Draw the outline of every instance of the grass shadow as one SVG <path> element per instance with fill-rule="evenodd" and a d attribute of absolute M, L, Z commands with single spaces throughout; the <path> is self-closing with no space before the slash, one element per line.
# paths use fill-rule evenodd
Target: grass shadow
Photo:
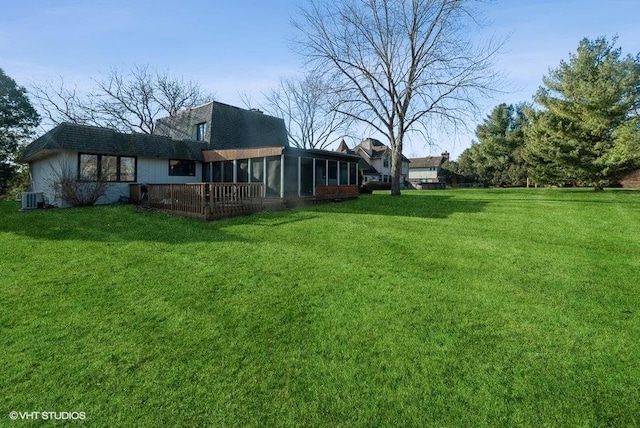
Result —
<path fill-rule="evenodd" d="M 446 219 L 453 214 L 464 213 L 481 213 L 490 201 L 481 199 L 459 198 L 450 194 L 428 193 L 422 192 L 406 192 L 398 197 L 392 197 L 387 193 L 375 193 L 371 195 L 362 195 L 356 200 L 319 205 L 311 209 L 321 212 L 331 212 L 364 215 L 393 216 L 440 219 Z"/>
<path fill-rule="evenodd" d="M 244 221 L 251 221 L 248 216 L 221 222 L 204 222 L 161 213 L 145 212 L 138 212 L 131 206 L 103 206 L 63 209 L 41 210 L 18 212 L 19 204 L 11 202 L 2 202 L 0 206 L 0 232 L 25 236 L 35 239 L 54 240 L 78 240 L 102 242 L 128 242 L 141 241 L 174 244 L 201 242 L 249 242 L 248 238 L 225 231 L 225 226 Z"/>
<path fill-rule="evenodd" d="M 299 209 L 237 217 L 218 221 L 204 222 L 160 213 L 136 211 L 132 206 L 103 206 L 67 209 L 39 210 L 27 212 L 18 212 L 19 204 L 14 202 L 0 202 L 0 232 L 16 234 L 36 239 L 55 240 L 80 240 L 100 242 L 132 242 L 136 241 L 175 244 L 203 242 L 253 242 L 252 238 L 231 231 L 232 226 L 248 225 L 275 228 L 314 219 L 321 213 L 334 213 L 358 215 L 395 216 L 422 218 L 445 219 L 453 214 L 482 212 L 491 200 L 460 197 L 454 194 L 407 192 L 398 198 L 382 193 L 362 196 L 358 199 L 336 203 L 327 203 Z"/>

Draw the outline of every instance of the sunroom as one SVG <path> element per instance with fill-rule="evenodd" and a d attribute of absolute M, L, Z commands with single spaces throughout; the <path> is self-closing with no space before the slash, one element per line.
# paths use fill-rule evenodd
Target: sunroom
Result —
<path fill-rule="evenodd" d="M 203 179 L 215 183 L 262 183 L 263 197 L 286 199 L 302 198 L 313 199 L 339 199 L 357 197 L 359 180 L 358 156 L 322 150 L 302 149 L 287 147 L 258 147 L 241 149 L 203 150 L 204 164 Z"/>

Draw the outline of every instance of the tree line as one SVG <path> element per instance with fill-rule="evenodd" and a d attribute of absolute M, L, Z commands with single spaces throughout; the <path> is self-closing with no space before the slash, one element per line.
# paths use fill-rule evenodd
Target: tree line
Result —
<path fill-rule="evenodd" d="M 534 103 L 522 103 L 515 105 L 499 104 L 476 129 L 477 140 L 449 168 L 466 180 L 481 182 L 489 186 L 522 186 L 530 182 L 542 185 L 566 185 L 591 186 L 597 189 L 617 184 L 623 176 L 640 168 L 640 56 L 623 55 L 615 37 L 612 41 L 602 37 L 594 40 L 584 39 L 580 42 L 577 51 L 543 78 L 543 84 L 534 96 Z"/>
<path fill-rule="evenodd" d="M 304 148 L 324 148 L 344 137 L 353 123 L 361 123 L 385 137 L 391 149 L 392 195 L 399 195 L 403 146 L 412 132 L 430 142 L 433 129 L 462 126 L 479 113 L 479 100 L 494 92 L 503 80 L 492 64 L 503 43 L 499 40 L 476 41 L 471 30 L 480 26 L 482 0 L 310 0 L 293 23 L 298 32 L 296 47 L 306 67 L 300 78 L 283 78 L 278 87 L 264 95 L 264 103 L 255 107 L 286 120 L 291 144 Z M 456 174 L 493 186 L 523 186 L 528 180 L 540 184 L 559 184 L 568 182 L 600 188 L 615 183 L 622 175 L 640 166 L 639 151 L 640 56 L 623 56 L 615 39 L 581 40 L 577 53 L 549 72 L 531 104 L 499 105 L 477 129 L 475 142 L 450 167 Z M 95 80 L 95 88 L 84 92 L 63 82 L 35 87 L 30 92 L 37 110 L 28 102 L 23 123 L 16 127 L 5 110 L 22 107 L 10 106 L 7 96 L 27 99 L 25 91 L 2 73 L 0 90 L 5 91 L 0 113 L 0 166 L 13 178 L 19 170 L 15 163 L 20 142 L 33 135 L 33 129 L 42 118 L 49 126 L 64 121 L 109 127 L 124 132 L 153 132 L 156 119 L 214 99 L 196 83 L 143 67 L 136 67 L 128 73 L 113 69 L 105 78 Z M 4 178 L 0 191 L 8 186 Z"/>

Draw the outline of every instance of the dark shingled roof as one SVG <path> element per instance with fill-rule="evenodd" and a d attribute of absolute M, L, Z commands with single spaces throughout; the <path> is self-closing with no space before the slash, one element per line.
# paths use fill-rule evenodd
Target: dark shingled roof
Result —
<path fill-rule="evenodd" d="M 234 149 L 273 146 L 289 147 L 287 131 L 283 119 L 264 114 L 256 110 L 247 110 L 214 101 L 213 107 L 211 131 L 211 149 Z"/>
<path fill-rule="evenodd" d="M 443 156 L 429 156 L 431 157 L 415 158 L 411 158 L 409 167 L 412 169 L 416 168 L 439 167 L 445 160 Z"/>
<path fill-rule="evenodd" d="M 213 101 L 206 104 L 180 112 L 174 116 L 158 119 L 154 133 L 178 140 L 195 138 L 195 126 L 206 122 L 206 132 L 205 139 L 210 150 L 243 149 L 265 147 L 289 147 L 287 130 L 283 119 L 264 114 L 258 110 L 249 110 Z"/>
<path fill-rule="evenodd" d="M 388 153 L 390 153 L 390 149 L 384 144 L 380 141 L 376 139 L 371 138 L 367 138 L 358 144 L 354 149 L 355 151 L 359 148 L 364 151 L 371 159 L 381 158 Z"/>
<path fill-rule="evenodd" d="M 20 160 L 22 162 L 28 162 L 48 156 L 54 151 L 65 150 L 96 154 L 103 154 L 155 158 L 203 161 L 202 150 L 207 146 L 203 142 L 187 141 L 177 141 L 163 136 L 133 133 L 129 134 L 121 133 L 110 129 L 69 123 L 62 123 L 27 146 Z"/>
<path fill-rule="evenodd" d="M 370 159 L 380 159 L 386 156 L 391 156 L 391 149 L 379 140 L 371 138 L 367 138 L 362 141 L 352 149 L 348 149 L 345 143 L 343 147 L 342 143 L 338 149 L 338 150 L 347 148 L 347 153 L 355 153 Z M 409 162 L 409 159 L 402 155 L 403 162 Z"/>
<path fill-rule="evenodd" d="M 349 148 L 346 143 L 344 139 L 342 139 L 337 149 L 335 150 L 338 152 L 359 156 L 356 152 L 356 151 Z"/>

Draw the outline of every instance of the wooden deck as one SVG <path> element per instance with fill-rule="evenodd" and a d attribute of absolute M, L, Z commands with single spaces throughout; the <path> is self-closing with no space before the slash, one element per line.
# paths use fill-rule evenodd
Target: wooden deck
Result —
<path fill-rule="evenodd" d="M 254 213 L 263 210 L 262 183 L 191 183 L 187 184 L 130 184 L 130 199 L 132 203 L 188 217 L 206 220 L 211 220 Z"/>
<path fill-rule="evenodd" d="M 263 198 L 263 183 L 191 183 L 187 184 L 130 184 L 130 201 L 134 204 L 159 210 L 165 212 L 202 220 L 213 220 L 258 212 L 264 210 L 280 210 L 296 206 L 302 206 L 322 202 L 335 201 L 358 198 L 358 187 L 354 185 L 332 186 L 316 186 L 316 195 L 305 197 L 273 198 Z"/>

